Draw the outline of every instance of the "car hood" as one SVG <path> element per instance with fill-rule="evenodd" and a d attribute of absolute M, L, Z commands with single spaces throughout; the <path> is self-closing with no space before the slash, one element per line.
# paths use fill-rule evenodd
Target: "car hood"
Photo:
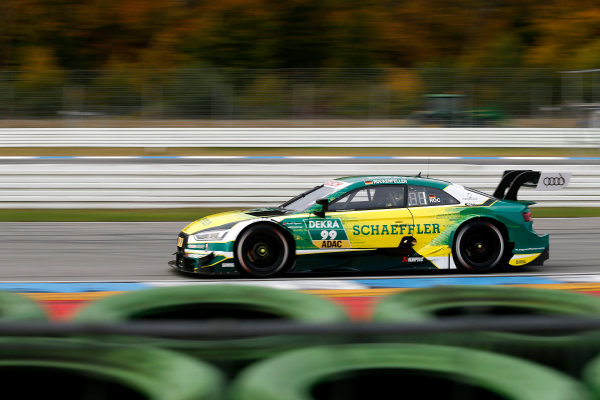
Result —
<path fill-rule="evenodd" d="M 210 215 L 206 217 L 193 222 L 184 228 L 182 232 L 188 234 L 192 234 L 203 230 L 214 229 L 228 229 L 230 228 L 239 222 L 251 219 L 280 216 L 286 214 L 286 211 L 278 208 L 261 208 L 255 209 L 233 211 Z"/>

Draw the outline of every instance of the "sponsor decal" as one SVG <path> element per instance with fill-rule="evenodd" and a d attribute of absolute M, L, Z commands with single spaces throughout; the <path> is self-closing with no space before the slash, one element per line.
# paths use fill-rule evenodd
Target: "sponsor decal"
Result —
<path fill-rule="evenodd" d="M 325 183 L 324 186 L 334 188 L 342 188 L 349 185 L 350 184 L 345 182 L 334 180 L 332 180 Z"/>
<path fill-rule="evenodd" d="M 309 219 L 305 220 L 310 239 L 315 246 L 319 248 L 350 248 L 351 245 L 346 232 L 340 219 L 335 218 L 329 219 Z"/>
<path fill-rule="evenodd" d="M 337 229 L 341 228 L 341 223 L 339 219 L 328 219 L 324 220 L 309 220 L 308 225 L 309 229 Z"/>
<path fill-rule="evenodd" d="M 286 227 L 291 230 L 298 230 L 303 228 L 302 222 L 298 221 L 284 221 L 283 224 Z"/>
<path fill-rule="evenodd" d="M 404 256 L 402 260 L 402 262 L 411 263 L 423 262 L 424 261 L 424 257 L 418 256 L 412 257 Z"/>
<path fill-rule="evenodd" d="M 516 266 L 528 264 L 538 257 L 540 253 L 535 252 L 537 253 L 529 254 L 516 254 L 510 259 L 509 264 L 512 265 Z"/>
<path fill-rule="evenodd" d="M 535 248 L 525 248 L 519 249 L 521 248 L 514 249 L 514 252 L 530 252 L 534 251 L 534 252 L 538 251 L 540 252 L 545 250 L 545 247 L 537 247 Z"/>
<path fill-rule="evenodd" d="M 430 205 L 432 203 L 440 203 L 441 201 L 442 200 L 434 195 L 429 195 L 429 201 Z"/>
<path fill-rule="evenodd" d="M 570 183 L 571 173 L 541 173 L 536 189 L 536 190 L 541 191 L 550 191 L 559 190 L 565 187 Z"/>
<path fill-rule="evenodd" d="M 345 247 L 343 243 L 347 241 L 336 240 L 338 241 L 332 240 L 322 240 L 321 243 L 320 247 L 323 248 L 340 248 Z"/>
<path fill-rule="evenodd" d="M 183 245 L 184 238 L 182 237 L 178 237 L 177 242 L 177 247 L 182 247 Z"/>
<path fill-rule="evenodd" d="M 195 253 L 185 253 L 185 256 L 189 258 L 200 259 L 198 258 L 203 258 L 208 255 L 207 254 Z"/>
<path fill-rule="evenodd" d="M 221 264 L 223 266 L 221 267 L 228 268 L 233 268 L 235 267 L 234 263 L 230 262 L 226 262 Z"/>
<path fill-rule="evenodd" d="M 467 206 L 476 206 L 481 205 L 489 199 L 488 197 L 475 193 L 468 191 L 464 191 L 464 193 L 461 197 L 459 194 L 459 196 L 463 203 Z"/>
<path fill-rule="evenodd" d="M 367 184 L 367 182 L 372 182 L 368 184 L 406 184 L 407 182 L 408 181 L 404 178 L 390 177 L 382 177 L 380 178 L 374 178 L 371 180 L 364 182 Z"/>
<path fill-rule="evenodd" d="M 418 224 L 414 225 L 400 224 L 393 224 L 389 225 L 385 224 L 379 225 L 380 224 L 368 225 L 352 225 L 352 231 L 353 235 L 358 236 L 389 235 L 396 235 L 429 234 L 440 234 L 440 225 L 434 223 L 432 224 Z"/>

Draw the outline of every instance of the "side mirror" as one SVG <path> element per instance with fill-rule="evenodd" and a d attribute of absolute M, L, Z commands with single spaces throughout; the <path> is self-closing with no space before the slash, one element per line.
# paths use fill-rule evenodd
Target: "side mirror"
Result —
<path fill-rule="evenodd" d="M 315 215 L 321 218 L 324 218 L 325 216 L 326 210 L 327 212 L 329 202 L 328 199 L 324 198 L 322 198 L 316 200 L 316 204 L 320 205 L 321 206 L 321 210 L 319 211 L 315 211 Z"/>

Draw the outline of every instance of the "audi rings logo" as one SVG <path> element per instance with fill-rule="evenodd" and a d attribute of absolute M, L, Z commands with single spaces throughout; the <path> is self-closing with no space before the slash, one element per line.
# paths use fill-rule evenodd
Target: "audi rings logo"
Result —
<path fill-rule="evenodd" d="M 566 184 L 566 182 L 565 178 L 560 175 L 560 173 L 558 177 L 545 177 L 543 180 L 544 185 L 549 186 L 562 186 Z"/>
<path fill-rule="evenodd" d="M 536 190 L 551 191 L 559 190 L 569 185 L 571 174 L 566 172 L 561 173 L 555 172 L 548 172 L 544 173 L 541 173 Z"/>

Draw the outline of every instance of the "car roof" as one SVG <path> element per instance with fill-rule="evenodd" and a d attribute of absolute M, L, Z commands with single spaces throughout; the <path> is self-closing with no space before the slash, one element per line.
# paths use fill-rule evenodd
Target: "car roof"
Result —
<path fill-rule="evenodd" d="M 440 189 L 443 189 L 452 184 L 451 182 L 432 178 L 426 178 L 418 176 L 373 175 L 367 176 L 355 176 L 341 177 L 334 180 L 346 183 L 354 189 L 359 187 L 372 185 L 375 184 L 403 184 L 428 186 Z"/>

